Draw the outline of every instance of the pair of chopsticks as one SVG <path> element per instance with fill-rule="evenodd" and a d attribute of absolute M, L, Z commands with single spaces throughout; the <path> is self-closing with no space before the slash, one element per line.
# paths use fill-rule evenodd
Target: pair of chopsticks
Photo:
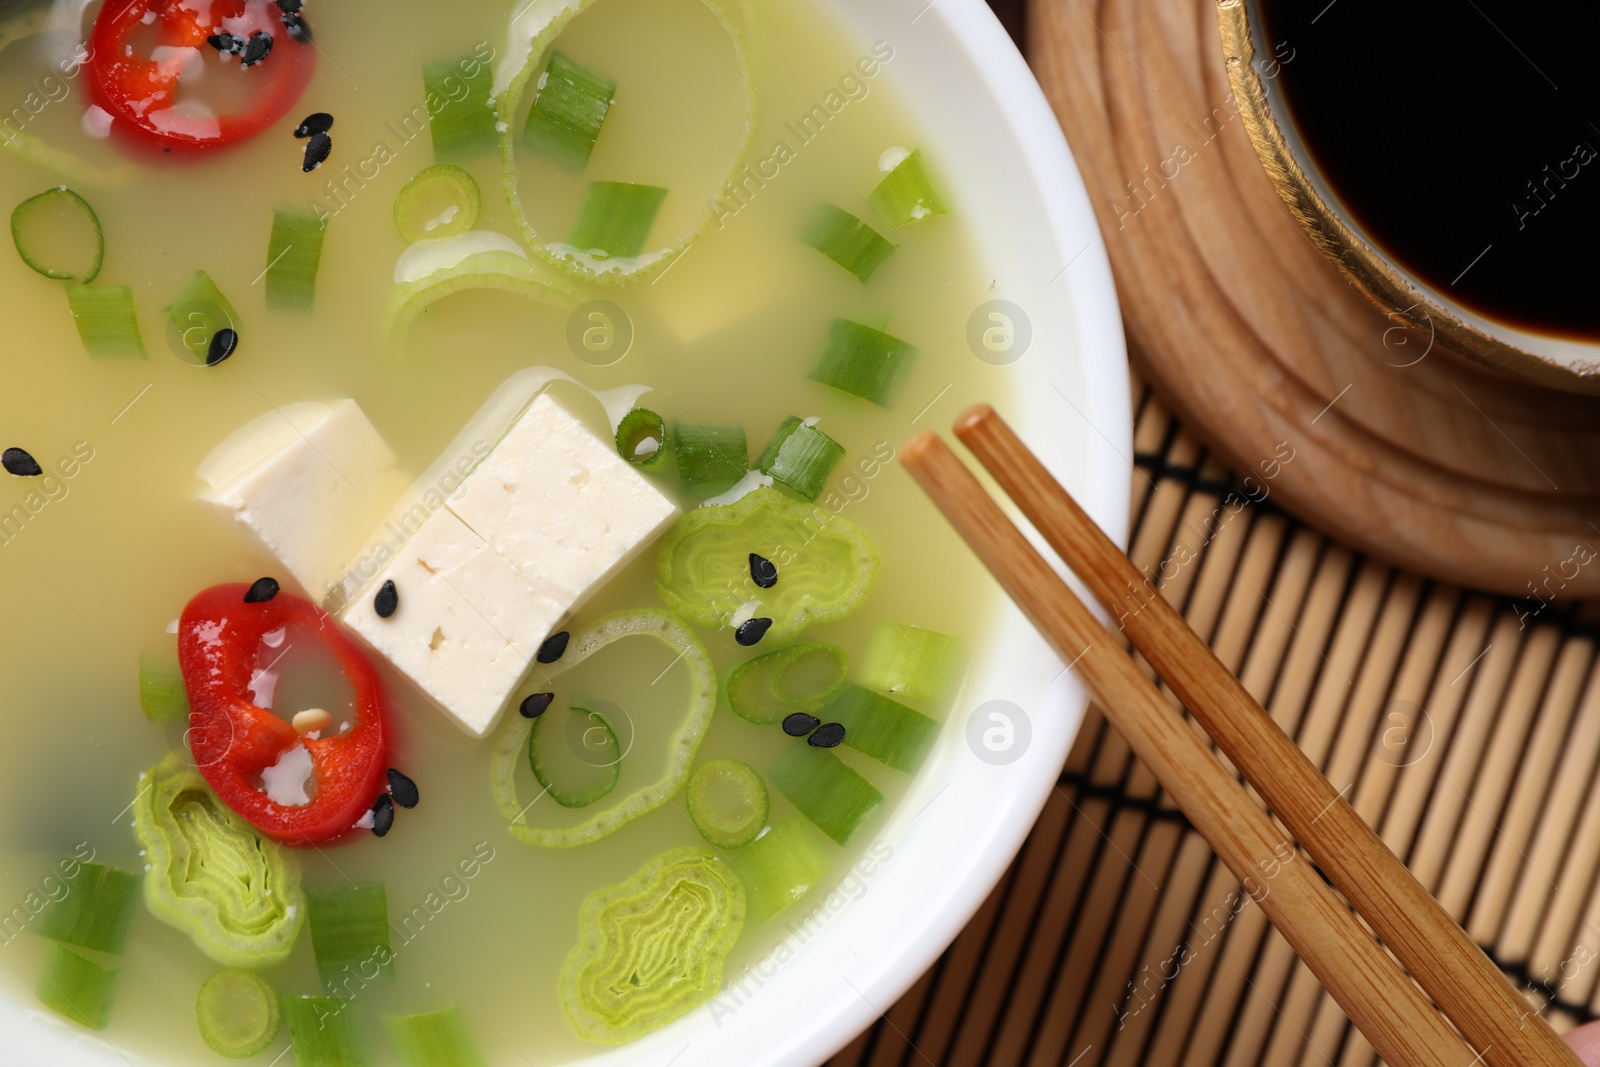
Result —
<path fill-rule="evenodd" d="M 1076 670 L 1127 742 L 1390 1067 L 1577 1067 L 1579 1061 L 1480 949 L 1386 846 L 1121 550 L 1106 536 L 991 407 L 980 404 L 958 418 L 955 433 L 1073 572 L 1081 579 L 1281 822 L 1275 823 L 1011 521 L 957 456 L 931 431 L 911 439 L 900 454 L 909 471 L 1034 625 Z"/>

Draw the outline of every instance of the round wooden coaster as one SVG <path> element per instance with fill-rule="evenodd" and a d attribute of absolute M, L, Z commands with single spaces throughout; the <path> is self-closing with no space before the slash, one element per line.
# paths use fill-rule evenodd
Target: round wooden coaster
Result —
<path fill-rule="evenodd" d="M 1062 124 L 1094 201 L 1114 269 L 1133 360 L 1171 408 L 1252 479 L 1245 490 L 1273 500 L 1349 544 L 1413 570 L 1484 589 L 1546 601 L 1600 594 L 1600 399 L 1550 391 L 1468 363 L 1423 331 L 1369 303 L 1325 260 L 1293 220 L 1255 154 L 1231 92 L 1213 0 L 1030 0 L 1030 60 Z M 1276 62 L 1293 62 L 1292 42 L 1284 42 Z"/>

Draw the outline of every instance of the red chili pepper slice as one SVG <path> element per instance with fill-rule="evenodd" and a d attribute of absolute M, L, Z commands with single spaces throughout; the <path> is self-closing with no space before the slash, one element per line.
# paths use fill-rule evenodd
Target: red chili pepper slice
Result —
<path fill-rule="evenodd" d="M 298 101 L 313 75 L 316 53 L 310 43 L 296 40 L 285 29 L 282 9 L 272 0 L 107 0 L 97 17 L 91 36 L 88 86 L 93 102 L 113 117 L 112 129 L 162 148 L 214 148 L 249 138 L 279 121 Z M 263 60 L 246 68 L 237 55 L 227 59 L 207 42 L 212 35 L 229 34 L 246 41 L 256 32 L 272 35 L 272 49 Z"/>
<path fill-rule="evenodd" d="M 189 744 L 197 767 L 221 800 L 268 836 L 291 845 L 320 845 L 350 831 L 382 792 L 388 765 L 387 705 L 380 681 L 370 661 L 332 618 L 308 600 L 281 592 L 266 602 L 245 603 L 246 584 L 213 586 L 194 597 L 185 608 L 179 623 L 179 659 L 190 704 Z M 356 719 L 347 731 L 322 738 L 301 737 L 289 723 L 251 701 L 252 676 L 265 636 L 292 626 L 324 642 L 335 655 L 354 695 Z M 310 753 L 314 793 L 309 804 L 297 806 L 275 802 L 261 787 L 261 773 L 299 744 Z"/>

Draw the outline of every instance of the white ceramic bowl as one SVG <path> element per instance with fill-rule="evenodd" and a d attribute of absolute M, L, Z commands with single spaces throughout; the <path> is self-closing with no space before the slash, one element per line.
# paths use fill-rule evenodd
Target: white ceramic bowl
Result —
<path fill-rule="evenodd" d="M 811 1067 L 824 1061 L 891 1006 L 952 941 L 995 885 L 1020 847 L 1054 784 L 1087 702 L 1085 692 L 1009 603 L 998 622 L 998 654 L 974 671 L 926 768 L 868 850 L 862 873 L 806 900 L 786 940 L 709 1004 L 644 1039 L 578 1061 L 587 1067 Z M 1029 352 L 1009 367 L 1017 400 L 1007 408 L 1019 430 L 1106 531 L 1121 542 L 1128 526 L 1131 439 L 1129 384 L 1121 323 L 1108 261 L 1087 195 L 1055 118 L 1025 63 L 983 0 L 850 0 L 840 8 L 869 40 L 888 40 L 896 49 L 894 72 L 928 117 L 944 175 L 1007 280 L 1007 297 L 1026 310 L 1034 334 Z M 65 1067 L 126 1067 L 129 1060 L 91 1035 L 41 1023 L 32 1005 L 0 1004 L 0 1032 L 7 1036 L 6 1062 L 50 1063 Z M 969 746 L 966 728 L 975 708 L 990 701 L 1008 701 L 1017 708 L 1013 763 L 986 763 Z"/>

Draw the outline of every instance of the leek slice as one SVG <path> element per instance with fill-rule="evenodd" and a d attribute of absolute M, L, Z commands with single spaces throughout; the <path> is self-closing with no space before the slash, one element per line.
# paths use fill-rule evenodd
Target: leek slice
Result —
<path fill-rule="evenodd" d="M 287 959 L 305 917 L 298 862 L 276 843 L 266 839 L 213 794 L 198 771 L 170 755 L 143 777 L 133 805 L 135 833 L 145 850 L 149 870 L 144 882 L 146 906 L 155 917 L 187 933 L 207 956 L 227 967 L 258 968 Z"/>
<path fill-rule="evenodd" d="M 118 954 L 122 952 L 139 894 L 139 877 L 130 872 L 96 863 L 83 863 L 67 897 L 50 904 L 41 915 L 37 933 L 52 940 L 99 952 Z"/>
<path fill-rule="evenodd" d="M 481 206 L 481 192 L 475 179 L 461 168 L 448 164 L 438 164 L 422 170 L 405 184 L 397 195 L 394 207 L 394 221 L 401 235 L 408 242 L 443 239 L 471 231 L 477 222 Z"/>
<path fill-rule="evenodd" d="M 864 284 L 881 264 L 896 251 L 896 246 L 884 238 L 857 216 L 827 203 L 819 206 L 801 231 L 801 240 L 848 271 Z"/>
<path fill-rule="evenodd" d="M 664 470 L 673 451 L 664 421 L 661 416 L 648 409 L 636 408 L 628 412 L 616 429 L 615 438 L 619 454 L 631 464 L 642 471 L 657 472 Z"/>
<path fill-rule="evenodd" d="M 238 332 L 239 318 L 233 306 L 208 274 L 200 269 L 165 311 L 184 348 L 202 362 L 208 362 L 214 339 L 219 331 L 229 329 Z"/>
<path fill-rule="evenodd" d="M 600 260 L 636 258 L 643 250 L 668 190 L 654 186 L 606 181 L 592 182 L 567 242 L 585 254 Z"/>
<path fill-rule="evenodd" d="M 316 281 L 327 227 L 326 219 L 291 211 L 276 210 L 270 236 L 265 274 L 266 303 L 269 308 L 298 311 L 309 313 L 314 307 Z"/>
<path fill-rule="evenodd" d="M 575 707 L 549 709 L 535 719 L 529 736 L 528 759 L 535 777 L 556 803 L 569 808 L 585 807 L 607 796 L 616 786 L 620 778 L 621 748 L 614 730 L 600 712 Z"/>
<path fill-rule="evenodd" d="M 767 637 L 780 640 L 811 625 L 838 620 L 862 607 L 880 562 L 865 534 L 857 526 L 814 505 L 803 504 L 772 488 L 758 488 L 730 505 L 695 509 L 679 519 L 660 544 L 657 589 L 666 605 L 677 614 L 705 626 L 726 626 L 743 605 L 752 599 L 761 602 L 760 614 L 774 620 Z M 778 564 L 781 577 L 775 588 L 759 590 L 751 577 L 748 556 L 753 551 Z"/>
<path fill-rule="evenodd" d="M 909 153 L 890 170 L 869 196 L 869 201 L 890 225 L 898 227 L 913 222 L 948 213 L 949 209 L 937 191 L 920 148 Z"/>
<path fill-rule="evenodd" d="M 472 53 L 458 59 L 425 64 L 423 70 L 424 90 L 430 116 L 430 127 L 435 159 L 440 162 L 456 161 L 494 151 L 496 136 L 496 114 L 494 106 L 493 74 L 490 65 Z M 464 91 L 458 94 L 452 88 L 452 83 L 464 86 Z"/>
<path fill-rule="evenodd" d="M 382 880 L 367 883 L 304 891 L 314 954 L 319 975 L 326 987 L 336 992 L 341 974 L 355 970 L 359 981 L 369 980 L 372 975 L 359 973 L 374 969 L 385 974 L 392 973 L 393 955 L 390 942 L 386 888 Z"/>
<path fill-rule="evenodd" d="M 824 707 L 844 687 L 848 668 L 848 657 L 843 649 L 831 644 L 814 643 L 797 645 L 755 657 L 736 667 L 728 677 L 726 693 L 730 707 L 736 715 L 756 725 L 774 725 L 796 712 L 813 713 Z"/>
<path fill-rule="evenodd" d="M 756 469 L 808 499 L 814 501 L 823 489 L 834 468 L 845 453 L 844 447 L 824 432 L 796 417 L 790 417 L 784 422 L 755 465 Z"/>
<path fill-rule="evenodd" d="M 691 822 L 707 841 L 720 848 L 741 848 L 755 839 L 765 827 L 769 811 L 769 797 L 765 783 L 759 773 L 747 763 L 733 758 L 721 758 L 704 762 L 690 777 L 686 791 L 686 806 Z"/>
<path fill-rule="evenodd" d="M 397 261 L 395 272 L 396 289 L 392 292 L 386 313 L 386 334 L 392 339 L 405 333 L 417 316 L 439 300 L 468 289 L 489 289 L 507 292 L 558 308 L 569 309 L 577 306 L 577 297 L 568 286 L 552 284 L 515 243 L 492 231 L 473 231 L 453 237 L 413 244 Z"/>
<path fill-rule="evenodd" d="M 483 1067 L 484 1061 L 467 1030 L 459 1009 L 453 1006 L 436 1012 L 406 1016 L 385 1016 L 383 1022 L 406 1067 Z"/>
<path fill-rule="evenodd" d="M 369 1061 L 354 1012 L 346 1015 L 345 1009 L 350 1002 L 333 996 L 309 996 L 305 997 L 283 997 L 280 1001 L 281 1009 L 288 1026 L 297 1067 L 366 1067 Z"/>
<path fill-rule="evenodd" d="M 44 967 L 37 989 L 38 998 L 49 1009 L 66 1018 L 94 1030 L 103 1030 L 108 1023 L 119 971 L 106 968 L 75 951 L 52 941 L 47 949 Z"/>
<path fill-rule="evenodd" d="M 518 6 L 511 19 L 506 53 L 494 73 L 493 97 L 497 106 L 503 182 L 512 214 L 533 254 L 580 280 L 617 285 L 647 277 L 664 269 L 703 234 L 715 216 L 711 206 L 698 224 L 665 247 L 640 255 L 596 259 L 573 245 L 548 242 L 534 227 L 521 200 L 516 149 L 518 140 L 516 119 L 530 87 L 545 68 L 544 57 L 572 19 L 592 4 L 594 0 L 531 0 Z M 726 9 L 714 0 L 700 0 L 728 34 L 732 48 L 731 61 L 737 66 L 745 87 L 745 120 L 741 141 L 730 164 L 725 185 L 737 176 L 748 155 L 755 129 L 756 77 L 744 34 Z"/>
<path fill-rule="evenodd" d="M 846 844 L 859 826 L 883 803 L 884 797 L 873 785 L 829 751 L 796 740 L 773 767 L 770 776 L 773 782 L 804 816 L 841 846 Z"/>
<path fill-rule="evenodd" d="M 886 696 L 853 684 L 846 686 L 819 715 L 825 720 L 836 722 L 845 728 L 844 743 L 896 770 L 912 773 L 919 769 L 939 732 L 940 723 Z"/>
<path fill-rule="evenodd" d="M 89 283 L 98 275 L 103 264 L 105 243 L 100 222 L 93 209 L 83 197 L 65 186 L 58 186 L 24 201 L 15 208 L 11 217 L 11 231 L 18 254 L 27 266 L 46 277 L 71 283 Z"/>
<path fill-rule="evenodd" d="M 898 383 L 917 351 L 913 346 L 878 329 L 856 322 L 840 319 L 833 323 L 824 352 L 810 376 L 814 380 L 862 398 L 881 407 L 888 408 Z"/>
<path fill-rule="evenodd" d="M 677 459 L 680 492 L 691 497 L 710 496 L 726 491 L 744 477 L 749 467 L 749 454 L 744 429 L 740 426 L 702 426 L 680 423 L 673 429 L 673 441 Z"/>
<path fill-rule="evenodd" d="M 532 802 L 520 799 L 515 780 L 516 769 L 525 752 L 535 721 L 516 715 L 507 716 L 492 759 L 490 784 L 498 807 L 510 825 L 511 834 L 524 842 L 545 847 L 570 847 L 598 840 L 634 819 L 666 803 L 685 781 L 716 704 L 716 677 L 707 651 L 688 629 L 667 613 L 651 610 L 615 612 L 572 634 L 565 655 L 545 673 L 552 678 L 578 665 L 599 650 L 620 639 L 638 634 L 653 637 L 681 655 L 676 662 L 689 671 L 689 696 L 681 724 L 672 739 L 665 772 L 656 780 L 616 800 L 576 826 L 560 829 L 545 829 L 528 825 L 527 813 Z"/>
<path fill-rule="evenodd" d="M 524 130 L 524 139 L 528 146 L 552 159 L 567 170 L 581 174 L 586 168 L 615 96 L 616 82 L 581 66 L 557 50 L 552 53 Z"/>
<path fill-rule="evenodd" d="M 595 891 L 582 904 L 579 943 L 563 964 L 560 983 L 562 1005 L 580 1038 L 619 1045 L 660 1027 L 714 996 L 720 985 L 723 964 L 743 928 L 746 912 L 744 889 L 732 868 L 704 849 L 682 848 L 658 856 L 625 882 Z"/>
<path fill-rule="evenodd" d="M 781 821 L 738 854 L 732 863 L 744 879 L 752 910 L 763 920 L 773 917 L 801 898 L 825 876 L 831 861 L 831 845 L 804 817 L 792 816 Z"/>
<path fill-rule="evenodd" d="M 201 985 L 196 1002 L 197 1023 L 202 1038 L 213 1051 L 226 1058 L 248 1058 L 266 1049 L 280 1032 L 282 1021 L 278 994 L 266 980 L 252 972 L 236 969 L 224 969 L 213 974 Z"/>
<path fill-rule="evenodd" d="M 903 695 L 912 699 L 935 700 L 943 699 L 962 672 L 963 643 L 957 638 L 932 630 L 914 626 L 884 623 L 875 629 L 862 662 L 860 678 L 862 684 L 886 693 Z"/>
<path fill-rule="evenodd" d="M 73 285 L 66 289 L 68 305 L 87 353 L 94 358 L 148 358 L 139 330 L 132 289 L 126 286 Z"/>

